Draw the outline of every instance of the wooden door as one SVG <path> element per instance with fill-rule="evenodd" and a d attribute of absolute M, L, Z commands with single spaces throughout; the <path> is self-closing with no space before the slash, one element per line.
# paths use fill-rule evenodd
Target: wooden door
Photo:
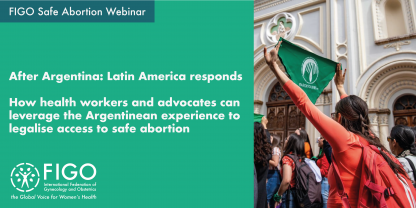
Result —
<path fill-rule="evenodd" d="M 266 103 L 267 107 L 267 113 L 268 123 L 267 127 L 270 133 L 278 135 L 282 138 L 285 138 L 299 128 L 305 128 L 306 118 L 296 106 L 278 82 L 273 88 L 270 93 L 268 102 Z"/>
<path fill-rule="evenodd" d="M 394 105 L 394 110 L 393 112 L 395 125 L 399 125 L 399 124 L 408 126 L 412 127 L 416 126 L 416 96 L 412 95 L 404 95 L 397 100 Z"/>

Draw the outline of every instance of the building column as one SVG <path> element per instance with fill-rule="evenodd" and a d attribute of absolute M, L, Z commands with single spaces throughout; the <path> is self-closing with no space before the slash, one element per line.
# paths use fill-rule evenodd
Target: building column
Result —
<path fill-rule="evenodd" d="M 379 137 L 381 144 L 387 148 L 389 151 L 389 145 L 387 140 L 387 136 L 389 136 L 389 132 L 388 117 L 390 113 L 390 109 L 369 109 L 369 113 L 370 127 L 374 134 Z"/>
<path fill-rule="evenodd" d="M 377 136 L 381 135 L 379 133 L 379 124 L 378 119 L 379 121 L 378 117 L 379 117 L 378 113 L 378 109 L 369 109 L 369 115 L 368 115 L 370 123 L 370 127 L 373 132 L 376 136 Z"/>
<path fill-rule="evenodd" d="M 259 114 L 260 114 L 262 105 L 263 105 L 263 101 L 259 100 L 254 100 L 254 113 Z"/>
<path fill-rule="evenodd" d="M 388 119 L 390 112 L 390 110 L 388 109 L 380 109 L 378 113 L 379 117 L 379 132 L 380 130 L 379 136 L 380 142 L 390 151 L 389 145 L 387 139 L 387 138 L 390 134 L 389 130 Z"/>

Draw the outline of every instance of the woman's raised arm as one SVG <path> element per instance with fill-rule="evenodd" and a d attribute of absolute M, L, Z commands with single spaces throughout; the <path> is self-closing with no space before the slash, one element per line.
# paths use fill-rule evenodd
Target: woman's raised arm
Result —
<path fill-rule="evenodd" d="M 281 85 L 283 85 L 290 80 L 283 72 L 279 67 L 277 64 L 278 55 L 278 51 L 282 42 L 280 41 L 276 47 L 272 49 L 268 54 L 266 46 L 264 49 L 264 56 L 265 60 L 269 67 L 275 75 Z"/>
<path fill-rule="evenodd" d="M 280 43 L 268 53 L 266 47 L 264 50 L 264 54 L 266 62 L 275 75 L 278 80 L 283 86 L 283 87 L 295 104 L 307 118 L 321 134 L 330 144 L 334 151 L 340 152 L 345 150 L 349 148 L 349 142 L 351 138 L 351 133 L 347 131 L 344 127 L 337 122 L 331 118 L 327 116 L 322 112 L 310 101 L 305 92 L 288 78 L 279 67 L 276 62 L 277 58 L 278 50 L 280 47 L 281 41 Z M 342 74 L 340 67 L 337 67 L 337 70 L 334 81 L 336 82 L 337 88 L 339 90 L 342 97 L 346 96 L 345 90 L 343 90 L 343 83 L 345 79 L 345 72 Z"/>

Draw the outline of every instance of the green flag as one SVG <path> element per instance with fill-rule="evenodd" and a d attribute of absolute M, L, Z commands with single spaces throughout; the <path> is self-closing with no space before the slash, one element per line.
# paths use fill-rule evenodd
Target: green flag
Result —
<path fill-rule="evenodd" d="M 329 59 L 324 58 L 317 55 L 311 52 L 305 50 L 282 38 L 278 41 L 282 41 L 281 45 L 279 49 L 278 56 L 280 60 L 284 66 L 289 77 L 293 82 L 303 89 L 308 96 L 312 103 L 316 104 L 315 103 L 317 99 L 320 95 L 324 89 L 333 78 L 336 71 L 337 63 Z"/>
<path fill-rule="evenodd" d="M 263 116 L 264 118 L 264 115 L 260 114 L 258 114 L 254 113 L 254 122 L 259 122 L 260 124 Z"/>

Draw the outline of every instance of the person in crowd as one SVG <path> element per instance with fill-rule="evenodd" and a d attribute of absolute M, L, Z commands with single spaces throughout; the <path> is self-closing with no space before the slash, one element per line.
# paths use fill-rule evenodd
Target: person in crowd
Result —
<path fill-rule="evenodd" d="M 281 145 L 281 140 L 280 136 L 276 135 L 272 135 L 271 137 L 272 139 L 271 144 L 272 142 L 272 158 L 269 162 L 269 169 L 267 179 L 267 199 L 269 206 L 269 208 L 273 208 L 274 203 L 275 204 L 273 200 L 273 196 L 276 192 L 280 186 L 280 174 L 279 172 L 281 168 L 280 167 L 281 151 L 282 149 L 280 143 Z"/>
<path fill-rule="evenodd" d="M 254 162 L 256 170 L 257 176 L 257 180 L 258 186 L 257 184 L 258 191 L 257 208 L 267 208 L 267 198 L 266 183 L 268 171 L 269 161 L 272 149 L 270 143 L 270 139 L 266 136 L 266 132 L 262 124 L 254 121 Z"/>
<path fill-rule="evenodd" d="M 390 135 L 387 139 L 389 143 L 390 148 L 392 152 L 398 159 L 407 173 L 409 177 L 412 181 L 415 186 L 415 178 L 416 180 L 414 169 L 413 169 L 416 165 L 416 156 L 415 137 L 415 133 L 410 127 L 402 125 L 397 125 L 392 128 Z"/>
<path fill-rule="evenodd" d="M 320 138 L 323 139 L 323 147 L 322 145 L 323 151 L 324 153 L 329 164 L 329 166 L 332 162 L 332 148 L 330 144 L 322 137 Z"/>
<path fill-rule="evenodd" d="M 394 158 L 380 142 L 379 138 L 372 132 L 369 126 L 368 109 L 367 103 L 357 96 L 353 95 L 348 96 L 344 89 L 345 74 L 346 68 L 343 75 L 339 64 L 334 79 L 337 90 L 342 99 L 335 106 L 336 113 L 334 120 L 322 113 L 309 99 L 304 91 L 288 78 L 286 74 L 280 69 L 277 63 L 278 56 L 277 56 L 281 41 L 280 43 L 267 54 L 267 48 L 264 48 L 264 54 L 266 62 L 278 80 L 295 104 L 321 134 L 330 144 L 332 148 L 332 152 L 336 161 L 343 184 L 345 192 L 348 196 L 348 200 L 352 208 L 358 206 L 361 172 L 362 145 L 373 145 L 381 149 L 381 154 L 386 161 L 393 172 L 407 175 L 398 161 L 392 160 Z M 328 207 L 342 207 L 342 199 L 338 196 L 336 180 L 331 174 L 334 170 L 332 164 L 329 173 L 329 183 L 330 189 L 327 204 Z M 285 187 L 282 180 L 281 188 Z"/>
<path fill-rule="evenodd" d="M 266 117 L 267 116 L 263 116 L 261 119 L 261 123 L 263 126 L 266 132 L 267 138 L 271 139 L 270 138 L 271 136 L 267 128 L 268 120 Z M 268 140 L 269 142 L 272 140 Z"/>
<path fill-rule="evenodd" d="M 324 148 L 323 150 L 325 139 L 321 137 L 318 144 L 320 148 L 320 150 L 318 156 L 317 164 L 320 170 L 322 178 L 321 185 L 321 191 L 323 202 L 323 208 L 327 208 L 327 202 L 329 194 L 328 174 L 329 169 L 330 165 L 324 152 Z"/>
<path fill-rule="evenodd" d="M 309 137 L 305 129 L 300 128 L 295 131 L 296 134 L 300 135 L 300 136 L 304 141 L 305 149 L 305 153 L 307 158 L 312 159 L 310 158 L 314 155 L 312 149 L 311 150 L 311 146 L 310 142 Z"/>
<path fill-rule="evenodd" d="M 295 197 L 296 191 L 295 187 L 296 185 L 296 175 L 295 168 L 296 166 L 293 160 L 285 155 L 289 154 L 293 154 L 298 156 L 300 161 L 304 160 L 306 157 L 304 149 L 304 140 L 300 136 L 294 133 L 287 137 L 285 141 L 283 156 L 281 162 L 282 169 L 280 172 L 282 176 L 282 180 L 278 191 L 275 198 L 276 200 L 276 206 L 282 203 L 281 207 L 284 208 L 288 207 L 293 208 L 298 207 L 295 201 Z"/>

